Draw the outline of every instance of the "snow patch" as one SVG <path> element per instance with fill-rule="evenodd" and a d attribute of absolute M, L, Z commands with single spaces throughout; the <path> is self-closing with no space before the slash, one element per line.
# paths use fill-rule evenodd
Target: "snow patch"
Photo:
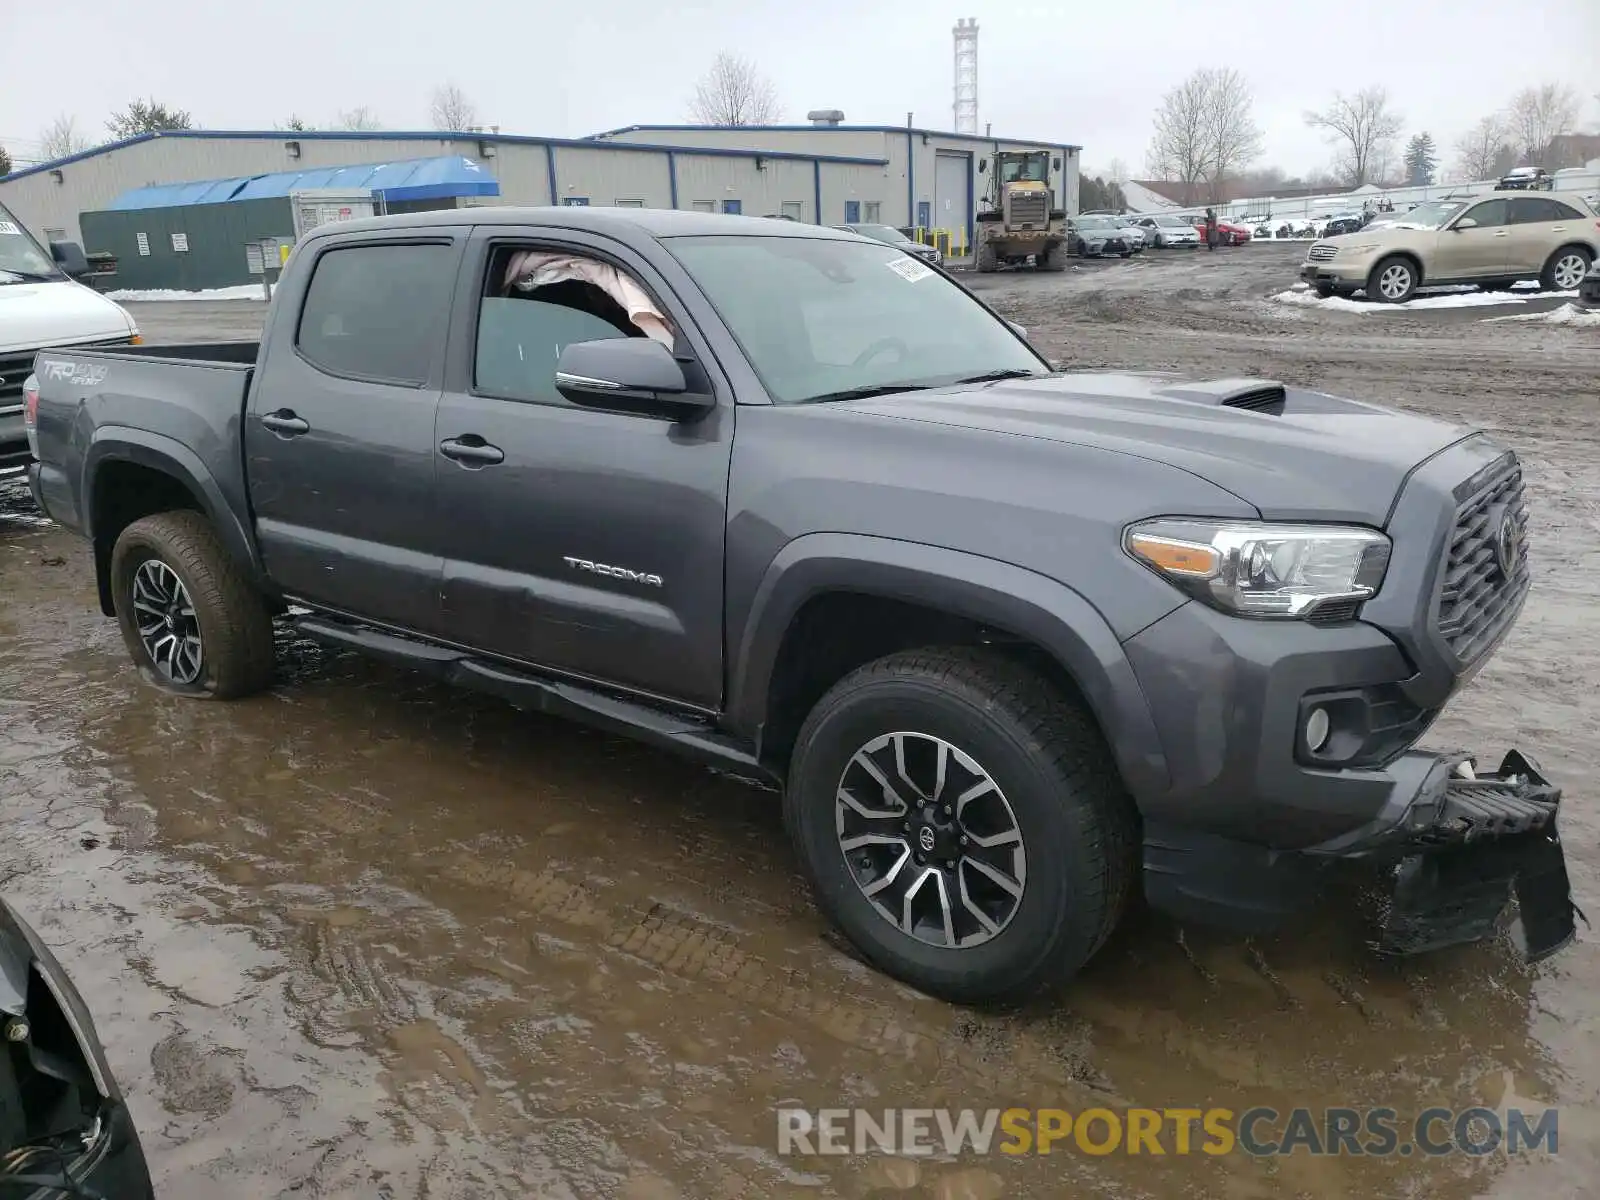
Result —
<path fill-rule="evenodd" d="M 1522 313 L 1499 317 L 1483 319 L 1485 323 L 1510 321 L 1515 322 L 1530 322 L 1561 326 L 1588 328 L 1600 328 L 1600 309 L 1588 310 L 1579 308 L 1575 305 L 1569 303 L 1553 310 L 1536 313 Z"/>
<path fill-rule="evenodd" d="M 1525 304 L 1529 298 L 1525 289 L 1514 295 L 1507 292 L 1481 292 L 1474 289 L 1458 288 L 1426 294 L 1401 304 L 1386 304 L 1335 296 L 1321 298 L 1302 284 L 1293 289 L 1275 294 L 1272 299 L 1278 303 L 1336 311 L 1369 314 Z M 1552 298 L 1575 298 L 1576 292 L 1545 293 Z M 1548 314 L 1533 314 L 1519 319 L 1534 319 Z"/>
<path fill-rule="evenodd" d="M 194 291 L 187 291 L 168 289 L 125 289 L 106 292 L 107 297 L 118 302 L 215 301 L 263 300 L 260 284 L 253 284 Z"/>

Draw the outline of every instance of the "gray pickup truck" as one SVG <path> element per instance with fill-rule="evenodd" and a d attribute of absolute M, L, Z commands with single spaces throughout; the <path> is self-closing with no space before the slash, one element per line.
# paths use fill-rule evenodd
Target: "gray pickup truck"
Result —
<path fill-rule="evenodd" d="M 1530 586 L 1522 473 L 1515 456 L 1477 432 L 1260 380 L 1193 382 L 1138 374 L 1058 374 L 1012 326 L 941 271 L 880 242 L 793 222 L 676 212 L 498 208 L 381 218 L 319 228 L 295 249 L 256 343 L 38 355 L 31 483 L 44 512 L 91 541 L 102 603 L 146 676 L 169 692 L 231 699 L 272 681 L 275 616 L 305 636 L 400 662 L 538 709 L 624 732 L 781 787 L 787 827 L 822 908 L 870 961 L 918 988 L 963 1002 L 1018 997 L 1080 968 L 1138 895 L 1182 918 L 1264 930 L 1312 902 L 1341 863 L 1368 863 L 1392 888 L 1380 944 L 1407 952 L 1486 936 L 1516 896 L 1529 954 L 1552 953 L 1574 936 L 1573 912 L 1556 822 L 1559 794 L 1520 753 L 1479 775 L 1468 756 L 1412 748 L 1514 624 Z"/>

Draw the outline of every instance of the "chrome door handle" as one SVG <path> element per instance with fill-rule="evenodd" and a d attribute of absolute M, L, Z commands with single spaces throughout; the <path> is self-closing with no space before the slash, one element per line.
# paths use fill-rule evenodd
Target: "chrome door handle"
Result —
<path fill-rule="evenodd" d="M 1505 237 L 1509 236 L 1509 231 L 1505 230 L 1495 232 L 1494 236 L 1498 238 Z"/>

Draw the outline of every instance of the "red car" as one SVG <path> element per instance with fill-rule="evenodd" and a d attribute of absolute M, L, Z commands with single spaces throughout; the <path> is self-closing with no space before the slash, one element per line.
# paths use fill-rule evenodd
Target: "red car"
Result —
<path fill-rule="evenodd" d="M 1251 231 L 1245 227 L 1218 219 L 1217 225 L 1218 241 L 1220 245 L 1238 246 L 1247 243 L 1252 237 Z M 1206 224 L 1203 218 L 1194 220 L 1194 225 L 1204 242 L 1206 235 Z"/>

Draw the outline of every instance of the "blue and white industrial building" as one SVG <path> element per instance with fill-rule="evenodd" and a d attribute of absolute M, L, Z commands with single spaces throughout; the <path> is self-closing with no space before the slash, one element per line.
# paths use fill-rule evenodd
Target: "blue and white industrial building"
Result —
<path fill-rule="evenodd" d="M 79 216 L 157 201 L 165 205 L 229 203 L 265 189 L 277 195 L 304 176 L 302 187 L 328 187 L 329 169 L 466 160 L 482 170 L 479 186 L 455 188 L 455 178 L 441 180 L 433 206 L 577 204 L 631 206 L 786 216 L 802 222 L 833 224 L 864 220 L 937 232 L 957 253 L 971 241 L 974 211 L 986 179 L 978 163 L 994 150 L 1047 150 L 1057 162 L 1058 204 L 1077 211 L 1079 148 L 1068 143 L 947 133 L 915 126 L 848 125 L 836 111 L 813 113 L 812 124 L 756 127 L 634 126 L 580 139 L 545 138 L 497 133 L 182 130 L 142 135 L 0 177 L 0 202 L 43 239 L 85 242 Z M 349 181 L 359 172 L 335 172 Z M 197 185 L 179 193 L 174 184 Z"/>

